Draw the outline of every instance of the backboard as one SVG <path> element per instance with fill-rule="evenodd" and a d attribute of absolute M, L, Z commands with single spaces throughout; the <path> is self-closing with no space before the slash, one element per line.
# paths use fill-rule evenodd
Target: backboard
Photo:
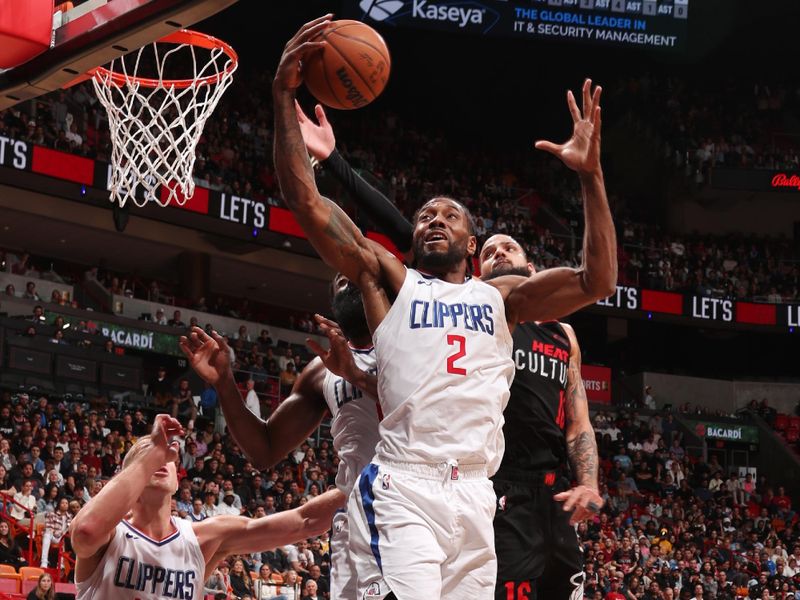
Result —
<path fill-rule="evenodd" d="M 63 88 L 91 69 L 100 66 L 180 29 L 188 27 L 217 13 L 234 4 L 238 0 L 90 0 L 73 6 L 70 1 L 62 5 L 65 10 L 55 13 L 50 48 L 30 60 L 10 69 L 0 72 L 0 111 L 17 103 Z M 0 7 L 6 2 L 19 2 L 19 0 L 0 0 Z"/>

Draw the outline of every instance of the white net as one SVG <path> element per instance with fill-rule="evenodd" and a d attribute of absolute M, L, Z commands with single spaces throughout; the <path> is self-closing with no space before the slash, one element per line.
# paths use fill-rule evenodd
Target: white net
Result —
<path fill-rule="evenodd" d="M 95 69 L 92 79 L 98 98 L 107 110 L 112 146 L 110 183 L 110 200 L 122 206 L 129 200 L 141 207 L 152 201 L 164 206 L 174 202 L 182 204 L 194 194 L 193 170 L 196 156 L 196 148 L 206 122 L 229 85 L 237 65 L 236 55 L 227 46 L 200 34 L 204 40 L 210 39 L 213 43 L 204 42 L 199 46 L 193 32 L 181 31 L 112 62 L 108 69 Z M 190 77 L 179 80 L 164 78 L 177 73 L 189 73 Z"/>

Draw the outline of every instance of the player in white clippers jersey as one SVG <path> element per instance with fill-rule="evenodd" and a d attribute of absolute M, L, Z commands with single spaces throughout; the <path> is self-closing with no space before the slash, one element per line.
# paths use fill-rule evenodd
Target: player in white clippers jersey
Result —
<path fill-rule="evenodd" d="M 169 598 L 185 600 L 202 600 L 207 570 L 228 554 L 244 554 L 287 543 L 326 530 L 334 513 L 344 502 L 344 495 L 338 490 L 329 492 L 297 509 L 258 519 L 230 515 L 214 517 L 193 523 L 171 517 L 170 500 L 178 486 L 176 467 L 179 445 L 173 438 L 184 433 L 179 421 L 166 415 L 157 415 L 151 435 L 140 438 L 125 457 L 122 470 L 76 515 L 71 524 L 72 544 L 77 556 L 76 573 L 77 599 L 151 600 Z"/>
<path fill-rule="evenodd" d="M 321 327 L 331 341 L 331 350 L 326 350 L 309 340 L 309 344 L 318 355 L 298 376 L 291 394 L 265 422 L 246 409 L 233 377 L 224 338 L 217 335 L 209 338 L 202 329 L 195 328 L 189 337 L 182 339 L 181 345 L 194 370 L 217 390 L 230 433 L 254 465 L 261 469 L 271 467 L 304 441 L 329 411 L 332 417 L 331 432 L 334 446 L 340 459 L 335 486 L 344 493 L 349 494 L 363 469 L 374 456 L 380 418 L 380 409 L 377 398 L 376 358 L 365 317 L 360 292 L 345 277 L 337 276 L 333 283 L 332 310 L 336 323 L 318 317 Z M 348 600 L 356 597 L 356 577 L 349 545 L 349 530 L 347 512 L 341 509 L 333 518 L 331 545 L 331 600 Z"/>
<path fill-rule="evenodd" d="M 413 248 L 418 270 L 406 269 L 390 252 L 367 239 L 336 204 L 319 196 L 297 118 L 294 91 L 303 83 L 303 64 L 310 54 L 324 49 L 325 41 L 316 37 L 330 25 L 331 14 L 304 25 L 285 47 L 273 84 L 275 127 L 274 161 L 284 201 L 324 260 L 359 286 L 377 354 L 380 397 L 385 417 L 380 427 L 379 453 L 363 472 L 350 498 L 351 544 L 357 551 L 360 598 L 395 598 L 399 600 L 453 598 L 492 599 L 496 574 L 492 522 L 495 500 L 490 479 L 503 451 L 502 415 L 513 370 L 510 331 L 519 321 L 555 319 L 613 293 L 616 256 L 615 238 L 601 173 L 583 177 L 586 224 L 585 265 L 578 269 L 551 269 L 529 277 L 509 275 L 486 284 L 468 278 L 477 243 L 469 210 L 452 198 L 436 197 L 424 204 L 414 218 Z M 573 160 L 584 161 L 596 146 L 589 141 L 599 138 L 599 90 L 584 94 L 585 121 L 571 99 L 577 134 L 565 145 Z"/>

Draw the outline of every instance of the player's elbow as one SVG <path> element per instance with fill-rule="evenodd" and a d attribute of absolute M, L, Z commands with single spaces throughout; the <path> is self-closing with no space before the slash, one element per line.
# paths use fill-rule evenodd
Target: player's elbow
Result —
<path fill-rule="evenodd" d="M 79 520 L 74 520 L 69 528 L 72 545 L 79 557 L 91 555 L 107 540 L 109 536 L 108 532 L 103 530 L 93 519 L 84 518 Z"/>
<path fill-rule="evenodd" d="M 584 283 L 583 287 L 586 293 L 591 297 L 592 301 L 595 301 L 607 298 L 616 293 L 616 271 L 610 271 L 603 275 L 591 275 L 584 271 L 583 276 Z"/>

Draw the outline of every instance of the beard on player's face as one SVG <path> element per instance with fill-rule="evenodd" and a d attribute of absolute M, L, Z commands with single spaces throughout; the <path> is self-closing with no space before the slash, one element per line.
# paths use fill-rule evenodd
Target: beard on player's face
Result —
<path fill-rule="evenodd" d="M 501 265 L 490 272 L 485 276 L 480 277 L 485 282 L 498 277 L 509 275 L 518 275 L 528 277 L 533 273 L 527 265 L 523 267 L 507 265 Z"/>
<path fill-rule="evenodd" d="M 337 291 L 333 297 L 331 307 L 334 319 L 339 325 L 346 337 L 350 340 L 363 340 L 371 337 L 364 312 L 363 300 L 360 291 L 352 282 L 348 282 L 346 286 Z"/>
<path fill-rule="evenodd" d="M 435 272 L 449 270 L 463 260 L 468 258 L 467 246 L 469 237 L 459 242 L 448 241 L 447 250 L 426 250 L 426 246 L 423 235 L 419 235 L 414 242 L 414 254 L 416 261 L 416 265 L 424 270 Z"/>

